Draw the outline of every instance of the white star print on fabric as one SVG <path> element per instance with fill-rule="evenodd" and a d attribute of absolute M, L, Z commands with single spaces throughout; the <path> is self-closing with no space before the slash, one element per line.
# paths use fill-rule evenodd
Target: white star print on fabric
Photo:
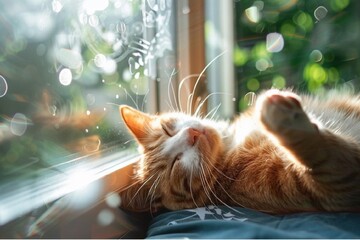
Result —
<path fill-rule="evenodd" d="M 195 220 L 201 220 L 203 221 L 209 219 L 216 219 L 220 220 L 220 219 L 228 221 L 240 221 L 242 222 L 247 220 L 247 218 L 241 217 L 239 217 L 239 215 L 244 213 L 242 213 L 234 209 L 226 209 L 226 211 L 216 206 L 210 205 L 210 206 L 192 209 L 184 210 L 185 212 L 192 213 L 191 215 L 178 219 L 172 221 L 167 224 L 170 225 L 175 225 L 184 222 Z"/>

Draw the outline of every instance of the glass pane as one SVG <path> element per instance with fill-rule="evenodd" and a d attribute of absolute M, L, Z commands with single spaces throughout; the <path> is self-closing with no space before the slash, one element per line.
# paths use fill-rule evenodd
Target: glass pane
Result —
<path fill-rule="evenodd" d="M 157 61 L 174 50 L 171 28 L 169 24 L 172 13 L 172 1 L 118 0 L 38 0 L 10 1 L 0 0 L 2 8 L 0 20 L 0 192 L 2 201 L 0 208 L 13 204 L 5 201 L 16 193 L 23 196 L 28 193 L 16 191 L 35 191 L 32 184 L 48 182 L 42 190 L 46 192 L 49 186 L 59 180 L 52 177 L 59 175 L 67 176 L 68 171 L 80 166 L 97 169 L 107 164 L 108 156 L 112 154 L 116 161 L 129 158 L 129 154 L 117 155 L 119 151 L 133 149 L 134 142 L 125 129 L 119 114 L 119 104 L 127 104 L 143 110 L 149 105 L 156 105 L 155 98 L 148 99 L 150 88 L 150 80 L 157 79 Z M 18 215 L 8 209 L 7 214 L 0 217 L 0 226 Z M 42 202 L 54 200 L 62 195 L 58 193 Z M 96 159 L 101 162 L 86 164 L 87 158 Z M 32 208 L 30 200 L 23 212 Z"/>
<path fill-rule="evenodd" d="M 360 63 L 359 56 L 360 48 L 358 42 L 360 35 L 360 18 L 358 13 L 360 6 L 358 1 L 307 1 L 303 0 L 291 1 L 284 0 L 274 1 L 257 1 L 248 0 L 244 1 L 234 1 L 235 9 L 235 15 L 234 22 L 236 31 L 234 55 L 234 61 L 236 70 L 237 88 L 241 99 L 238 104 L 238 110 L 244 110 L 252 98 L 248 93 L 256 93 L 263 89 L 274 87 L 278 88 L 293 87 L 301 91 L 316 93 L 331 88 L 346 85 L 358 90 L 359 84 Z"/>

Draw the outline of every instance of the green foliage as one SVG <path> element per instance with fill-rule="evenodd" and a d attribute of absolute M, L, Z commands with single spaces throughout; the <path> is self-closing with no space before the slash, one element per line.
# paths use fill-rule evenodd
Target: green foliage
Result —
<path fill-rule="evenodd" d="M 359 89 L 360 59 L 359 61 L 360 49 L 358 42 L 360 38 L 360 18 L 358 14 L 360 7 L 360 1 L 337 0 L 325 1 L 307 1 L 303 0 L 291 1 L 284 0 L 268 1 L 255 1 L 245 0 L 234 2 L 236 14 L 235 20 L 236 26 L 236 41 L 234 53 L 238 91 L 242 97 L 249 92 L 257 92 L 265 88 L 280 88 L 291 87 L 300 91 L 311 92 L 321 91 L 325 89 L 337 87 L 343 84 L 351 84 L 355 89 Z M 284 40 L 284 45 L 280 51 L 272 52 L 267 49 L 267 34 L 275 32 L 280 33 Z M 240 100 L 238 111 L 247 108 L 247 104 Z M 278 44 L 275 40 L 272 44 Z"/>

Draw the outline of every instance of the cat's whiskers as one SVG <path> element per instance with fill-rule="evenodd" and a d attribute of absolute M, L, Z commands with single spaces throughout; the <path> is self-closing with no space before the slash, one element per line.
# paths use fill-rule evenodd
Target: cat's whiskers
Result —
<path fill-rule="evenodd" d="M 159 173 L 157 172 L 155 173 L 149 177 L 146 181 L 144 181 L 137 191 L 135 193 L 131 200 L 129 201 L 128 205 L 130 206 L 133 201 L 137 196 L 142 188 L 156 175 Z M 145 202 L 147 201 L 142 201 Z M 140 200 L 141 202 L 141 199 Z"/>
<path fill-rule="evenodd" d="M 191 168 L 190 177 L 190 187 L 189 185 L 191 197 L 196 207 L 197 209 L 198 207 L 198 206 L 194 198 L 194 197 L 192 189 L 193 172 L 193 168 Z"/>
<path fill-rule="evenodd" d="M 142 103 L 141 110 L 141 111 L 145 111 L 145 103 L 147 102 L 147 98 L 148 98 L 150 92 L 150 88 L 149 88 L 144 96 Z"/>
<path fill-rule="evenodd" d="M 190 107 L 191 102 L 190 99 L 192 98 L 192 94 L 189 94 L 187 101 L 187 109 L 186 113 L 190 115 L 192 115 L 191 110 L 191 105 Z"/>
<path fill-rule="evenodd" d="M 176 100 L 175 89 L 174 90 L 173 79 L 174 79 L 173 76 L 175 76 L 176 72 L 175 73 L 175 68 L 174 68 L 169 78 L 168 85 L 168 96 L 169 102 L 170 100 L 169 107 L 174 111 L 179 110 L 179 104 Z M 174 97 L 171 97 L 171 93 L 172 92 L 172 96 Z M 172 91 L 170 93 L 170 89 Z M 173 101 L 174 98 L 174 103 Z"/>
<path fill-rule="evenodd" d="M 178 91 L 178 98 L 179 108 L 178 110 L 182 112 L 183 112 L 182 106 L 181 102 L 182 104 L 181 94 L 181 90 L 185 82 L 186 81 L 194 77 L 198 77 L 200 75 L 198 74 L 192 74 L 190 75 L 189 75 L 181 80 L 179 84 Z M 188 100 L 187 102 L 187 106 L 186 113 L 189 113 L 188 104 Z M 187 87 L 186 91 L 190 92 L 189 88 Z"/>
<path fill-rule="evenodd" d="M 133 97 L 129 94 L 125 88 L 122 88 L 124 91 L 127 97 L 128 96 L 129 97 L 136 107 L 136 109 L 139 109 L 138 103 L 135 101 Z"/>
<path fill-rule="evenodd" d="M 213 201 L 211 196 L 209 190 L 211 191 L 211 186 L 209 186 L 208 182 L 206 180 L 206 175 L 204 170 L 202 164 L 200 164 L 200 170 L 201 170 L 199 175 L 200 177 L 201 182 L 205 193 L 211 204 L 216 205 Z"/>
<path fill-rule="evenodd" d="M 227 176 L 212 163 L 211 162 L 211 161 L 207 162 L 204 162 L 205 168 L 206 166 L 209 170 L 210 168 L 211 167 L 207 166 L 207 164 L 212 165 L 210 166 L 214 169 L 220 174 L 226 178 L 232 181 L 241 181 L 233 178 L 229 178 L 231 177 Z"/>
<path fill-rule="evenodd" d="M 207 119 L 213 120 L 213 119 L 215 115 L 219 109 L 221 105 L 221 103 L 220 103 L 206 114 L 204 118 Z M 212 114 L 210 118 L 209 117 L 210 114 Z"/>
<path fill-rule="evenodd" d="M 233 211 L 237 212 L 241 214 L 244 214 L 229 205 L 220 198 L 217 195 L 212 189 L 213 188 L 209 188 L 214 197 L 222 204 L 227 207 Z M 243 205 L 234 200 L 231 196 L 218 181 L 216 178 L 216 176 L 214 176 L 210 169 L 207 169 L 209 174 L 212 175 L 215 179 L 215 180 L 226 194 L 229 198 L 237 204 L 238 204 L 238 206 L 244 207 Z M 204 171 L 204 175 L 206 174 L 202 164 L 202 171 Z M 205 166 L 206 168 L 206 165 L 204 165 Z"/>
<path fill-rule="evenodd" d="M 152 197 L 155 192 L 156 187 L 159 182 L 159 180 L 161 176 L 162 175 L 158 175 L 158 176 L 154 181 L 151 186 L 148 192 L 147 196 L 145 200 L 146 202 L 150 197 L 150 205 L 151 203 L 151 195 Z"/>
<path fill-rule="evenodd" d="M 136 142 L 136 140 L 135 139 L 131 139 L 123 143 L 124 145 L 128 144 L 132 142 Z"/>
<path fill-rule="evenodd" d="M 227 95 L 231 96 L 232 95 L 227 93 L 221 92 L 214 92 L 216 93 L 211 93 L 206 96 L 200 103 L 197 107 L 195 112 L 194 115 L 196 117 L 200 117 L 199 114 L 199 113 L 201 110 L 201 109 L 205 103 L 211 96 L 218 95 Z"/>
<path fill-rule="evenodd" d="M 155 195 L 156 189 L 158 186 L 161 180 L 162 175 L 159 175 L 152 185 L 149 191 L 148 196 L 149 196 L 151 192 L 150 201 L 150 205 L 149 205 L 151 213 L 152 213 L 152 204 L 155 198 Z M 148 198 L 147 196 L 147 198 L 146 201 Z"/>
<path fill-rule="evenodd" d="M 129 185 L 124 188 L 118 188 L 114 191 L 116 192 L 125 191 L 140 183 L 141 182 L 143 182 L 139 179 L 133 182 Z"/>
<path fill-rule="evenodd" d="M 226 53 L 226 51 L 224 51 L 218 55 L 211 60 L 204 68 L 201 72 L 196 81 L 192 91 L 190 95 L 191 97 L 190 102 L 190 111 L 187 112 L 190 114 L 192 113 L 193 97 L 198 84 L 199 84 L 201 78 L 205 72 L 211 65 L 214 62 L 220 57 Z M 189 103 L 187 104 L 188 106 L 189 104 Z"/>

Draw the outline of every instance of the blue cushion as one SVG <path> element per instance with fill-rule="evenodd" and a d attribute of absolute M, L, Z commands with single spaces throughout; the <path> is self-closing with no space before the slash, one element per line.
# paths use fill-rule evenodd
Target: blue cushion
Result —
<path fill-rule="evenodd" d="M 249 238 L 360 238 L 360 213 L 301 213 L 285 215 L 271 215 L 252 210 L 237 207 L 215 206 L 206 206 L 208 207 L 168 212 L 159 215 L 153 219 L 149 227 L 147 237 L 150 238 Z"/>

